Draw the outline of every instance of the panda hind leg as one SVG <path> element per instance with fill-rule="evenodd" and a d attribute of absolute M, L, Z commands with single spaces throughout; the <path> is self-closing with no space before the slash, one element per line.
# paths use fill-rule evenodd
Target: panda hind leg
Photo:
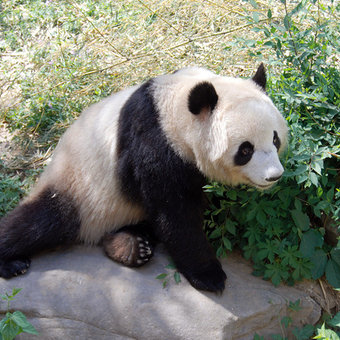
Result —
<path fill-rule="evenodd" d="M 153 255 L 156 241 L 146 223 L 144 222 L 139 224 L 126 226 L 117 231 L 106 234 L 103 239 L 103 244 L 104 250 L 107 256 L 116 262 L 117 262 L 129 267 L 139 267 L 149 262 Z"/>
<path fill-rule="evenodd" d="M 7 279 L 25 273 L 28 269 L 30 265 L 30 258 L 42 251 L 52 249 L 61 245 L 71 244 L 77 241 L 80 225 L 80 220 L 72 199 L 66 194 L 59 192 L 53 188 L 46 188 L 37 195 L 23 202 L 19 205 L 6 216 L 0 220 L 0 276 Z"/>

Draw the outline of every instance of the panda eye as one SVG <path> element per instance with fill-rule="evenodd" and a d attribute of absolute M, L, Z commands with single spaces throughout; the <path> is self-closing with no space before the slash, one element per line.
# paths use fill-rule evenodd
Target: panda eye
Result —
<path fill-rule="evenodd" d="M 277 149 L 278 150 L 280 149 L 281 143 L 280 138 L 278 136 L 277 131 L 274 131 L 273 142 L 274 145 Z"/>
<path fill-rule="evenodd" d="M 240 145 L 238 150 L 234 158 L 235 165 L 241 166 L 247 164 L 250 160 L 251 159 L 254 152 L 254 147 L 250 142 L 246 141 L 247 142 L 244 142 Z"/>

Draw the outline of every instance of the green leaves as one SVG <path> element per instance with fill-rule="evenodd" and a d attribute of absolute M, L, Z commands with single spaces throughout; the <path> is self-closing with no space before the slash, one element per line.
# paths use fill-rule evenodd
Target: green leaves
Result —
<path fill-rule="evenodd" d="M 337 180 L 339 173 L 339 144 L 340 126 L 338 122 L 339 113 L 340 73 L 335 60 L 331 58 L 340 48 L 337 32 L 340 28 L 340 23 L 324 19 L 330 17 L 327 11 L 335 7 L 318 7 L 320 16 L 313 15 L 314 3 L 306 0 L 299 1 L 292 10 L 283 0 L 285 15 L 281 20 L 259 22 L 257 12 L 257 3 L 251 2 L 253 9 L 249 11 L 249 18 L 253 23 L 255 32 L 263 32 L 263 38 L 255 42 L 251 40 L 245 41 L 244 48 L 251 48 L 250 55 L 268 58 L 268 48 L 277 53 L 270 56 L 274 71 L 279 64 L 280 72 L 270 78 L 269 93 L 276 105 L 286 117 L 291 133 L 288 149 L 284 157 L 285 172 L 284 177 L 278 186 L 269 192 L 258 194 L 251 189 L 227 195 L 219 191 L 219 199 L 224 202 L 210 224 L 219 227 L 219 236 L 214 239 L 214 244 L 219 244 L 218 252 L 223 254 L 226 244 L 222 241 L 226 234 L 232 245 L 241 247 L 246 257 L 254 262 L 254 273 L 271 280 L 275 285 L 284 280 L 290 284 L 305 277 L 319 278 L 324 275 L 333 286 L 338 288 L 340 283 L 340 260 L 338 247 L 326 243 L 324 236 L 325 232 L 325 215 L 340 220 L 340 191 Z M 237 222 L 237 232 L 232 235 L 223 223 L 227 219 Z M 272 19 L 272 9 L 267 9 L 267 18 Z M 246 191 L 246 196 L 240 193 Z"/>
<path fill-rule="evenodd" d="M 340 312 L 338 312 L 332 319 L 328 321 L 328 323 L 330 326 L 340 328 Z"/>
<path fill-rule="evenodd" d="M 180 274 L 177 270 L 172 260 L 170 260 L 170 262 L 165 268 L 173 272 L 173 278 L 176 284 L 178 284 L 181 282 L 181 278 Z M 155 277 L 159 280 L 162 282 L 163 289 L 164 288 L 168 285 L 169 281 L 171 278 L 171 276 L 169 272 L 165 273 L 162 273 Z"/>
<path fill-rule="evenodd" d="M 34 327 L 27 320 L 24 314 L 19 311 L 15 311 L 17 312 L 11 313 L 7 312 L 5 318 L 0 321 L 0 334 L 3 340 L 12 340 L 18 335 L 22 333 L 27 333 L 31 334 L 38 335 L 38 333 Z"/>
<path fill-rule="evenodd" d="M 340 250 L 339 248 L 335 248 L 331 250 L 330 254 L 330 258 L 327 263 L 325 271 L 326 277 L 329 283 L 335 288 L 340 289 Z"/>
<path fill-rule="evenodd" d="M 18 311 L 11 313 L 8 311 L 5 316 L 0 322 L 0 340 L 12 340 L 18 335 L 22 333 L 27 333 L 31 334 L 38 335 L 38 333 L 31 323 L 28 322 L 26 316 L 22 312 Z M 9 310 L 9 304 L 14 298 L 21 290 L 13 287 L 12 294 L 5 293 L 4 295 L 1 295 L 1 298 L 9 303 L 7 307 Z"/>
<path fill-rule="evenodd" d="M 328 259 L 327 255 L 322 249 L 318 249 L 312 254 L 310 258 L 313 265 L 313 267 L 311 271 L 312 278 L 316 280 L 317 279 L 321 277 L 325 272 Z"/>
<path fill-rule="evenodd" d="M 268 268 L 265 270 L 264 277 L 266 279 L 271 279 L 272 283 L 276 286 L 278 286 L 279 285 L 281 281 L 283 281 L 287 280 L 289 275 L 287 269 L 281 264 L 277 262 L 276 262 L 269 264 L 265 267 Z"/>
<path fill-rule="evenodd" d="M 340 289 L 340 267 L 332 258 L 327 262 L 325 271 L 328 282 L 335 288 Z"/>
<path fill-rule="evenodd" d="M 1 299 L 8 301 L 12 301 L 17 294 L 23 289 L 19 288 L 15 288 L 15 286 L 12 290 L 12 294 L 5 293 L 4 295 L 0 295 Z"/>
<path fill-rule="evenodd" d="M 291 215 L 296 226 L 302 230 L 303 231 L 305 231 L 309 229 L 310 221 L 308 215 L 299 210 L 295 209 L 291 211 Z"/>
<path fill-rule="evenodd" d="M 323 237 L 319 231 L 315 230 L 309 230 L 303 234 L 300 245 L 300 250 L 302 254 L 306 257 L 312 257 L 314 254 L 316 249 L 321 247 L 322 246 L 324 241 Z"/>
<path fill-rule="evenodd" d="M 309 230 L 303 234 L 301 241 L 300 248 L 301 253 L 304 257 L 309 258 L 312 264 L 311 274 L 313 279 L 318 279 L 325 273 L 328 281 L 333 287 L 339 289 L 340 287 L 340 249 L 336 248 L 332 249 L 328 255 L 323 248 L 324 243 L 324 239 L 322 235 L 319 231 L 315 230 Z"/>
<path fill-rule="evenodd" d="M 0 217 L 4 215 L 8 211 L 14 208 L 18 204 L 20 196 L 21 197 L 25 191 L 22 189 L 23 185 L 18 176 L 7 176 L 3 174 L 0 174 L 0 193 L 1 191 L 0 200 Z M 0 171 L 2 167 L 1 160 L 0 161 Z"/>
<path fill-rule="evenodd" d="M 337 333 L 330 329 L 326 329 L 325 327 L 325 323 L 324 322 L 320 329 L 319 327 L 317 330 L 317 335 L 312 339 L 329 340 L 339 340 L 339 336 Z"/>
<path fill-rule="evenodd" d="M 271 9 L 268 9 L 267 14 L 267 16 L 270 20 L 272 17 L 272 13 Z"/>
<path fill-rule="evenodd" d="M 16 323 L 12 321 L 11 317 L 11 313 L 6 313 L 6 314 L 5 318 L 0 321 L 0 333 L 2 337 L 3 340 L 11 340 L 15 338 L 15 336 L 21 333 L 20 328 Z"/>
<path fill-rule="evenodd" d="M 314 326 L 310 325 L 306 325 L 300 329 L 296 327 L 292 330 L 293 335 L 294 335 L 297 340 L 307 340 L 311 339 L 311 338 L 314 333 Z"/>
<path fill-rule="evenodd" d="M 7 301 L 7 308 L 9 311 L 9 306 L 11 301 L 13 301 L 15 296 L 23 289 L 19 288 L 16 288 L 14 287 L 11 294 L 5 293 L 4 295 L 0 295 L 1 299 Z"/>

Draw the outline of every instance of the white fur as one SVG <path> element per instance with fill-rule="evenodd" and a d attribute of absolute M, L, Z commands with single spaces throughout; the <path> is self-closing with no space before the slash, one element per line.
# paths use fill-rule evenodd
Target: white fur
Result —
<path fill-rule="evenodd" d="M 118 93 L 89 108 L 79 118 L 66 132 L 60 141 L 55 151 L 52 161 L 47 167 L 40 179 L 37 190 L 41 191 L 52 183 L 59 191 L 70 196 L 77 202 L 81 220 L 80 239 L 88 243 L 97 243 L 106 232 L 117 229 L 125 225 L 136 223 L 140 221 L 144 215 L 142 208 L 124 199 L 119 190 L 119 185 L 115 176 L 117 132 L 119 112 L 125 102 L 138 87 L 134 87 Z"/>
<path fill-rule="evenodd" d="M 245 80 L 219 76 L 198 67 L 177 72 L 172 77 L 166 76 L 157 78 L 154 87 L 154 93 L 161 117 L 161 123 L 171 144 L 181 157 L 195 163 L 206 176 L 224 183 L 234 185 L 245 183 L 261 188 L 270 186 L 264 178 L 280 176 L 284 170 L 278 158 L 277 151 L 273 143 L 273 130 L 277 131 L 284 149 L 287 137 L 287 127 L 285 121 L 266 94 L 251 80 Z M 214 86 L 219 98 L 216 107 L 213 112 L 203 112 L 198 115 L 193 115 L 188 109 L 188 94 L 195 85 L 203 81 L 210 81 Z M 233 159 L 240 144 L 246 141 L 251 142 L 255 147 L 255 152 L 250 162 L 244 166 L 235 166 Z"/>
<path fill-rule="evenodd" d="M 260 187 L 267 186 L 266 177 L 279 176 L 283 171 L 273 142 L 273 130 L 277 131 L 284 148 L 287 130 L 285 121 L 267 96 L 251 81 L 218 76 L 208 70 L 197 68 L 188 68 L 170 75 L 160 76 L 154 80 L 153 92 L 160 116 L 160 123 L 170 143 L 182 159 L 194 163 L 207 177 L 231 184 L 246 183 Z M 42 175 L 35 190 L 28 199 L 32 199 L 47 187 L 53 187 L 61 193 L 73 198 L 80 213 L 81 225 L 79 239 L 89 243 L 97 243 L 106 232 L 117 229 L 125 225 L 136 223 L 145 218 L 143 208 L 128 201 L 120 194 L 119 183 L 114 175 L 117 159 L 117 133 L 119 113 L 125 102 L 139 86 L 135 86 L 112 96 L 86 110 L 80 117 L 67 131 L 61 139 L 56 149 L 52 160 Z M 219 98 L 214 113 L 206 111 L 194 116 L 188 109 L 188 96 L 192 88 L 201 81 L 210 81 L 216 89 Z M 243 167 L 233 165 L 233 158 L 240 144 L 247 140 L 255 145 L 255 152 L 251 161 Z"/>

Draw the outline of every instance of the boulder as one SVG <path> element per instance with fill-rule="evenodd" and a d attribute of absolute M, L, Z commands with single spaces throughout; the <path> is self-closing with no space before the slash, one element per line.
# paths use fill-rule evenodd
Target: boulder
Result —
<path fill-rule="evenodd" d="M 11 311 L 18 310 L 22 311 L 39 332 L 39 337 L 27 334 L 20 335 L 17 339 L 73 340 L 126 340 L 130 339 L 149 340 L 202 339 L 206 340 L 233 339 L 241 340 L 252 339 L 255 333 L 267 337 L 271 334 L 282 334 L 280 323 L 281 318 L 288 315 L 292 317 L 294 325 L 300 326 L 308 323 L 313 324 L 319 319 L 321 311 L 319 305 L 303 290 L 282 285 L 276 288 L 271 283 L 251 275 L 252 270 L 251 265 L 236 253 L 223 260 L 223 265 L 228 277 L 224 293 L 220 295 L 194 290 L 181 275 L 181 282 L 177 285 L 173 277 L 174 270 L 164 268 L 170 263 L 164 250 L 159 249 L 150 263 L 138 269 L 127 268 L 113 262 L 104 255 L 102 249 L 78 246 L 68 249 L 44 254 L 33 259 L 31 267 L 27 274 L 8 280 L 0 279 L 0 293 L 11 292 L 13 287 L 23 288 L 11 304 Z M 289 301 L 296 302 L 300 298 L 300 311 L 292 312 L 288 307 Z M 168 273 L 169 281 L 165 288 L 156 277 L 163 273 Z M 0 319 L 6 311 L 6 303 L 0 301 Z"/>

